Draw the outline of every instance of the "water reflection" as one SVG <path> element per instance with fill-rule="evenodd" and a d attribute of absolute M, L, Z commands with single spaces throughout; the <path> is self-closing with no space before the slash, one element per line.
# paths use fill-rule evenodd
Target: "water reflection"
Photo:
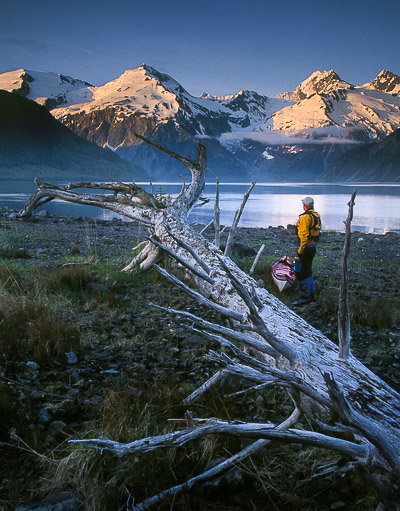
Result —
<path fill-rule="evenodd" d="M 239 224 L 248 227 L 263 227 L 294 224 L 302 211 L 301 200 L 306 194 L 314 197 L 316 210 L 321 214 L 324 230 L 344 230 L 344 221 L 347 216 L 349 199 L 354 190 L 358 189 L 352 225 L 353 230 L 382 233 L 389 231 L 400 232 L 400 185 L 374 184 L 307 184 L 289 183 L 281 184 L 257 183 L 251 194 Z M 230 225 L 246 191 L 249 187 L 249 183 L 233 184 L 225 183 L 220 185 L 221 224 Z M 0 181 L 0 207 L 5 205 L 13 209 L 20 209 L 37 186 L 32 182 Z M 80 205 L 54 200 L 43 207 L 51 212 L 67 216 L 83 216 L 101 219 L 109 219 L 117 215 L 109 211 L 89 206 Z M 215 183 L 207 183 L 202 196 L 211 199 L 208 203 L 200 208 L 195 208 L 189 217 L 191 222 L 207 223 L 214 217 Z M 181 183 L 153 183 L 153 192 L 161 191 L 174 196 L 181 190 Z M 150 183 L 140 183 L 146 190 L 150 192 Z"/>

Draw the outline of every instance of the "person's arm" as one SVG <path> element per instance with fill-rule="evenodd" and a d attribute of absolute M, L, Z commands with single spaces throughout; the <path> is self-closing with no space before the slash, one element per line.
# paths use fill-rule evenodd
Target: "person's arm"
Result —
<path fill-rule="evenodd" d="M 298 251 L 298 255 L 300 258 L 303 253 L 309 237 L 311 220 L 309 215 L 303 214 L 305 215 L 300 216 L 299 220 L 298 229 L 298 236 L 300 240 L 300 245 Z"/>

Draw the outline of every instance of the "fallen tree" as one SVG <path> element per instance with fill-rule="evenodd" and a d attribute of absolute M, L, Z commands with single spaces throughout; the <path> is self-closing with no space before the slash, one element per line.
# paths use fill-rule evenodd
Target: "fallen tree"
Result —
<path fill-rule="evenodd" d="M 257 439 L 255 443 L 211 470 L 138 505 L 134 509 L 145 509 L 169 495 L 175 494 L 231 468 L 236 463 L 273 441 L 293 442 L 319 446 L 344 454 L 352 460 L 345 468 L 362 467 L 375 486 L 386 509 L 400 510 L 400 396 L 349 353 L 345 359 L 339 356 L 339 348 L 263 288 L 258 288 L 254 279 L 242 271 L 214 245 L 191 227 L 187 219 L 204 189 L 206 168 L 206 149 L 199 144 L 196 161 L 183 157 L 160 146 L 156 146 L 188 167 L 192 175 L 191 183 L 184 185 L 175 200 L 164 203 L 134 184 L 114 183 L 73 183 L 62 188 L 37 181 L 38 188 L 19 214 L 27 217 L 38 207 L 55 198 L 77 203 L 95 205 L 144 223 L 149 229 L 150 237 L 137 248 L 139 252 L 123 270 L 128 271 L 138 265 L 144 270 L 154 268 L 175 285 L 204 305 L 217 312 L 226 320 L 227 326 L 210 322 L 183 311 L 165 309 L 167 313 L 179 314 L 184 321 L 225 348 L 209 355 L 221 368 L 193 395 L 186 399 L 187 404 L 199 397 L 204 390 L 226 378 L 238 378 L 262 387 L 273 385 L 285 388 L 292 398 L 294 411 L 281 425 L 250 424 L 193 418 L 185 421 L 187 427 L 166 435 L 138 440 L 125 444 L 103 439 L 75 440 L 93 448 L 106 449 L 120 455 L 183 444 L 201 436 L 219 433 Z M 159 266 L 165 253 L 174 258 L 179 266 L 185 270 L 182 280 Z M 303 414 L 322 432 L 298 430 L 294 428 Z M 78 193 L 72 190 L 83 188 L 113 190 L 113 194 Z"/>

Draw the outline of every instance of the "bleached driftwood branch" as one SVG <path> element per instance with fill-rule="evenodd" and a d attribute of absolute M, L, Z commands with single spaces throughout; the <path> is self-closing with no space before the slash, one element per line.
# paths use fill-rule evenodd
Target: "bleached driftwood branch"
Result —
<path fill-rule="evenodd" d="M 258 263 L 263 251 L 265 247 L 265 244 L 262 244 L 257 254 L 255 259 L 249 272 L 249 275 L 252 276 Z"/>
<path fill-rule="evenodd" d="M 351 231 L 351 224 L 353 217 L 353 211 L 357 189 L 353 194 L 348 204 L 349 208 L 348 215 L 345 224 L 345 239 L 342 256 L 342 260 L 341 279 L 339 295 L 338 320 L 339 357 L 346 361 L 350 354 L 350 317 L 348 297 L 348 280 L 347 261 L 350 249 Z"/>
<path fill-rule="evenodd" d="M 232 247 L 234 238 L 239 221 L 250 194 L 256 183 L 257 182 L 253 181 L 250 187 L 245 193 L 240 206 L 238 210 L 236 211 L 235 215 L 228 237 L 225 248 L 224 256 L 229 258 Z"/>
<path fill-rule="evenodd" d="M 220 244 L 220 217 L 219 196 L 219 177 L 217 177 L 216 184 L 216 195 L 214 208 L 214 212 L 215 222 L 214 221 L 215 228 L 215 232 L 214 243 L 217 248 L 219 248 Z"/>

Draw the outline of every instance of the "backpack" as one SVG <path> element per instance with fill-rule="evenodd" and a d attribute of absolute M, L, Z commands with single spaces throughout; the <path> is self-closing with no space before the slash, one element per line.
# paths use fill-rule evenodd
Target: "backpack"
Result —
<path fill-rule="evenodd" d="M 319 239 L 320 233 L 322 226 L 321 219 L 319 213 L 318 213 L 314 211 L 307 211 L 306 214 L 309 214 L 311 219 L 310 232 L 309 240 L 317 242 Z"/>
<path fill-rule="evenodd" d="M 308 210 L 301 214 L 300 216 L 308 214 L 309 215 L 311 220 L 311 224 L 309 230 L 309 241 L 311 241 L 318 242 L 322 225 L 321 220 L 319 213 L 312 211 Z M 295 233 L 297 236 L 298 234 L 298 228 L 296 224 Z"/>

